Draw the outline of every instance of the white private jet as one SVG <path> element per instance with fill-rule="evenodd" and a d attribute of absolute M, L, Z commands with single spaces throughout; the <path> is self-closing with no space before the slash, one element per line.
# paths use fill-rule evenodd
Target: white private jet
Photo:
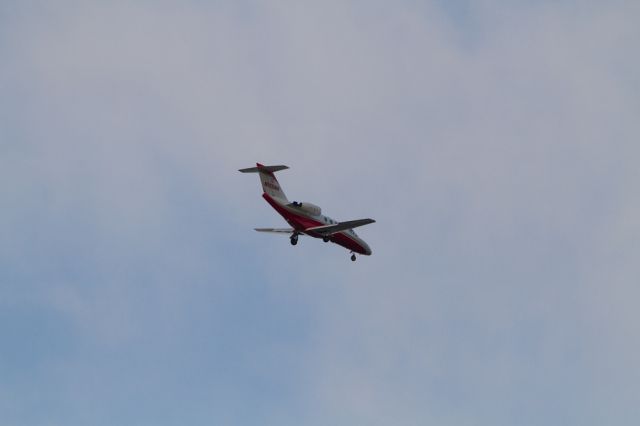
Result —
<path fill-rule="evenodd" d="M 356 261 L 355 253 L 366 255 L 371 255 L 372 251 L 366 242 L 356 235 L 353 228 L 376 222 L 372 219 L 362 219 L 340 222 L 321 214 L 321 208 L 311 203 L 305 202 L 290 202 L 282 190 L 274 174 L 278 171 L 288 169 L 285 165 L 265 166 L 257 162 L 255 167 L 238 170 L 243 173 L 259 173 L 262 186 L 264 192 L 262 196 L 292 227 L 282 229 L 274 228 L 255 228 L 255 230 L 261 232 L 282 233 L 291 234 L 290 239 L 292 246 L 297 244 L 299 235 L 306 235 L 317 238 L 321 238 L 326 242 L 330 241 L 346 248 L 352 252 L 351 260 Z"/>

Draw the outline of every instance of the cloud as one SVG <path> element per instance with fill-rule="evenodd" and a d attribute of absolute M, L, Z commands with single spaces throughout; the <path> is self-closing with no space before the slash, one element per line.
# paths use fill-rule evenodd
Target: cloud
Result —
<path fill-rule="evenodd" d="M 27 336 L 47 322 L 58 326 L 38 337 L 24 338 L 11 327 L 3 329 L 12 350 L 3 362 L 12 375 L 0 389 L 20 389 L 7 411 L 9 423 L 174 423 L 186 417 L 194 423 L 280 423 L 445 424 L 636 423 L 634 363 L 639 350 L 635 308 L 637 217 L 638 60 L 633 55 L 638 7 L 622 2 L 506 4 L 486 0 L 458 8 L 444 3 L 263 3 L 87 2 L 6 6 L 2 25 L 3 155 L 0 171 L 6 208 L 0 213 L 2 298 L 12 320 L 34 324 Z M 305 239 L 294 251 L 285 240 L 252 234 L 252 226 L 277 224 L 279 219 L 261 202 L 255 179 L 234 172 L 257 161 L 293 166 L 279 176 L 289 196 L 317 202 L 338 219 L 372 216 L 379 221 L 360 232 L 375 252 L 353 264 L 339 248 Z M 31 341 L 45 348 L 52 337 L 62 342 L 59 350 L 20 362 Z"/>

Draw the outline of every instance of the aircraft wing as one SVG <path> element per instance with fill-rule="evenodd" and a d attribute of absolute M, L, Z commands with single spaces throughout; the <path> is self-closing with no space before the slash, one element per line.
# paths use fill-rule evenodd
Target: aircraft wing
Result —
<path fill-rule="evenodd" d="M 342 231 L 373 223 L 376 221 L 372 219 L 369 218 L 365 219 L 361 219 L 342 222 L 336 224 L 313 227 L 305 229 L 305 232 L 313 232 L 324 236 L 328 236 Z"/>
<path fill-rule="evenodd" d="M 290 234 L 294 232 L 294 229 L 290 228 L 254 228 L 255 230 L 259 232 L 280 233 L 286 233 Z"/>

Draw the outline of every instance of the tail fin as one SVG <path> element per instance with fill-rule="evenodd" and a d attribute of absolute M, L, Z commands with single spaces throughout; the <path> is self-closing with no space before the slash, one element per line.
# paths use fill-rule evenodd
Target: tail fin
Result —
<path fill-rule="evenodd" d="M 277 171 L 288 169 L 288 166 L 281 165 L 271 166 L 265 166 L 259 163 L 256 163 L 256 167 L 241 169 L 238 171 L 245 173 L 258 173 L 262 184 L 263 191 L 272 197 L 277 198 L 288 203 L 288 200 L 274 174 Z"/>

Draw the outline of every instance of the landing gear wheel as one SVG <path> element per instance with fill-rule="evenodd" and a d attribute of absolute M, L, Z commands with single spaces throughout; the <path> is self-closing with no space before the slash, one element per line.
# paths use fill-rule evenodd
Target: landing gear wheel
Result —
<path fill-rule="evenodd" d="M 356 261 L 356 255 L 354 254 L 352 254 L 351 259 L 351 261 Z"/>
<path fill-rule="evenodd" d="M 329 237 L 323 237 L 323 240 L 325 243 L 330 241 Z"/>
<path fill-rule="evenodd" d="M 297 234 L 293 234 L 290 238 L 291 245 L 295 245 L 294 246 L 298 243 L 298 236 Z"/>

